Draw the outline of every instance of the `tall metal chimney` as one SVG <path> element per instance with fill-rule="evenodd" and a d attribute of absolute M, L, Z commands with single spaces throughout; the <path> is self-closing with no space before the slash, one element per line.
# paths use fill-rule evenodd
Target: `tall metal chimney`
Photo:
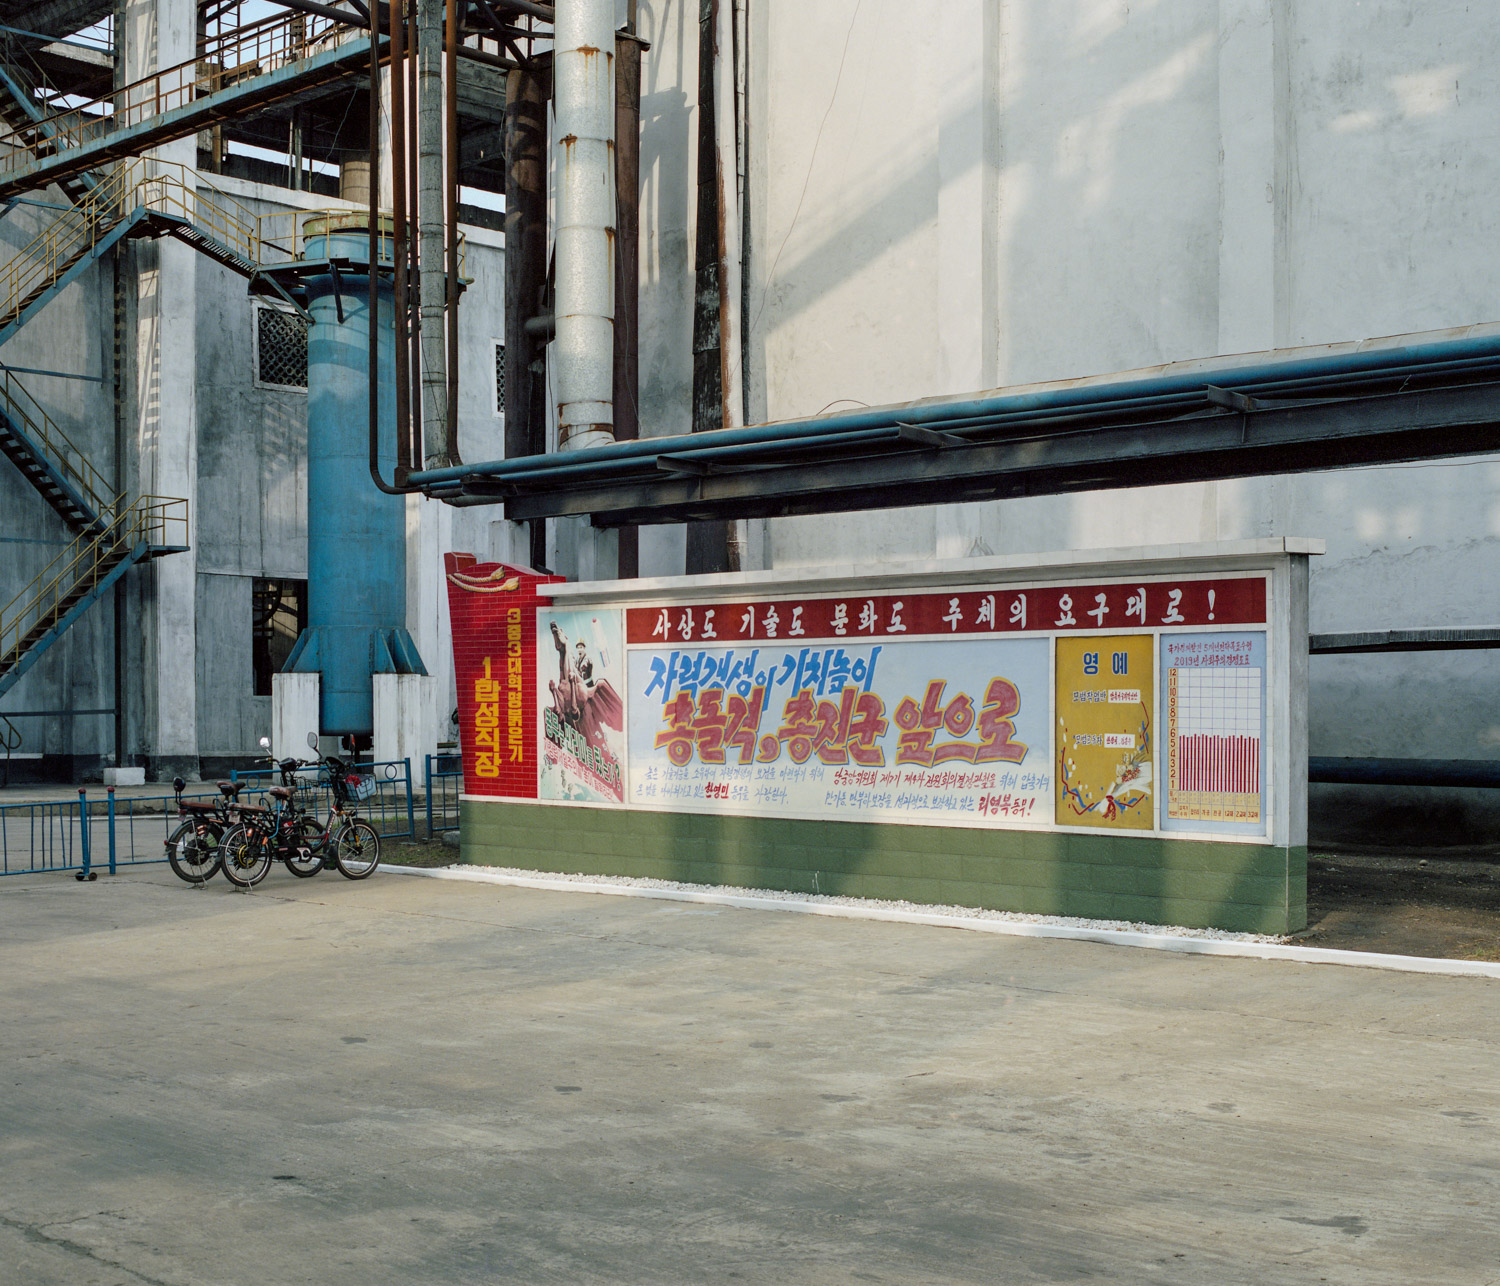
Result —
<path fill-rule="evenodd" d="M 554 375 L 558 403 L 559 449 L 569 451 L 613 442 L 613 348 L 616 215 L 615 173 L 614 0 L 560 0 L 556 3 L 554 58 L 556 124 L 560 148 L 557 204 Z"/>

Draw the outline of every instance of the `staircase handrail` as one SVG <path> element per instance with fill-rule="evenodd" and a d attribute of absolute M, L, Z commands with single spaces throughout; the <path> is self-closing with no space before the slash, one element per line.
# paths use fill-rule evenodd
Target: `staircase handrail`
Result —
<path fill-rule="evenodd" d="M 292 11 L 284 12 L 203 40 L 193 59 L 158 71 L 97 98 L 44 118 L 36 124 L 49 134 L 46 144 L 50 151 L 65 150 L 160 115 L 242 80 L 264 75 L 336 43 L 365 38 L 358 29 L 329 18 Z M 28 146 L 26 152 L 0 153 L 0 176 L 33 163 L 36 155 Z M 0 138 L 0 145 L 24 146 L 17 131 Z"/>
<path fill-rule="evenodd" d="M 67 478 L 94 512 L 97 518 L 107 526 L 113 522 L 118 498 L 111 486 L 89 461 L 87 456 L 46 413 L 8 367 L 0 367 L 0 394 L 11 417 L 41 451 L 46 461 Z"/>
<path fill-rule="evenodd" d="M 187 546 L 188 531 L 188 500 L 148 495 L 119 510 L 105 531 L 78 535 L 0 610 L 0 669 L 7 669 L 21 659 L 23 641 L 45 619 L 61 619 L 63 601 L 96 586 L 118 562 L 125 554 L 139 544 Z"/>
<path fill-rule="evenodd" d="M 117 167 L 92 191 L 87 199 L 43 228 L 0 269 L 0 317 L 10 317 L 40 283 L 56 278 L 76 256 L 95 245 L 124 218 L 124 196 L 139 178 L 144 161 L 134 161 Z"/>
<path fill-rule="evenodd" d="M 262 261 L 262 246 L 259 234 L 259 216 L 214 186 L 199 172 L 184 164 L 157 162 L 154 173 L 143 178 L 135 188 L 133 207 L 178 215 L 228 248 L 254 264 Z"/>
<path fill-rule="evenodd" d="M 80 254 L 88 251 L 137 210 L 154 210 L 186 218 L 252 262 L 260 262 L 259 216 L 216 188 L 193 168 L 179 163 L 140 158 L 117 165 L 84 201 L 43 228 L 0 269 L 0 318 L 13 318 L 23 300 L 61 274 Z"/>

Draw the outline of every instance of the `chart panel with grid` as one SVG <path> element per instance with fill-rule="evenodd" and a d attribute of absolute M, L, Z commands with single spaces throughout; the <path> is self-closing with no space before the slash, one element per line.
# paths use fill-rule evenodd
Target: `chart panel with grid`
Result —
<path fill-rule="evenodd" d="M 1185 818 L 1257 820 L 1259 816 L 1262 710 L 1262 670 L 1258 667 L 1203 667 L 1172 668 L 1169 672 L 1172 753 L 1170 766 L 1169 815 Z"/>

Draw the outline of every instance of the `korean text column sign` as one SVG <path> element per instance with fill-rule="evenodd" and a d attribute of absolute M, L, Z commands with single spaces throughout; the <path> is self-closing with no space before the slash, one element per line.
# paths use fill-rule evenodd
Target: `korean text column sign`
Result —
<path fill-rule="evenodd" d="M 472 555 L 449 553 L 444 558 L 452 627 L 465 795 L 535 800 L 538 786 L 536 683 L 537 679 L 536 620 L 545 587 L 562 579 L 498 563 L 479 564 Z"/>

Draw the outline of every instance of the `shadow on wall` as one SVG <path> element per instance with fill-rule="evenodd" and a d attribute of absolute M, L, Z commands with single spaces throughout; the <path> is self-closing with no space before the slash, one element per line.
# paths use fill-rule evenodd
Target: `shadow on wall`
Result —
<path fill-rule="evenodd" d="M 1500 791 L 1314 784 L 1309 787 L 1309 847 L 1343 845 L 1424 849 L 1447 846 L 1495 846 L 1500 843 Z"/>
<path fill-rule="evenodd" d="M 1489 126 L 1485 83 L 1473 75 L 1488 47 L 1454 58 L 1464 19 L 1443 7 L 1392 6 L 1371 15 L 1344 5 L 1316 5 L 1259 28 L 1188 0 L 1147 5 L 1014 3 L 1004 7 L 997 30 L 973 31 L 975 5 L 945 25 L 941 16 L 915 29 L 896 0 L 829 0 L 815 8 L 772 2 L 751 11 L 751 256 L 747 323 L 757 419 L 814 413 L 837 399 L 876 402 L 976 389 L 989 350 L 997 383 L 1069 377 L 1221 352 L 1326 341 L 1471 323 L 1490 318 L 1496 269 L 1473 273 L 1500 218 L 1472 161 Z M 691 274 L 682 274 L 682 309 L 690 309 Z"/>

